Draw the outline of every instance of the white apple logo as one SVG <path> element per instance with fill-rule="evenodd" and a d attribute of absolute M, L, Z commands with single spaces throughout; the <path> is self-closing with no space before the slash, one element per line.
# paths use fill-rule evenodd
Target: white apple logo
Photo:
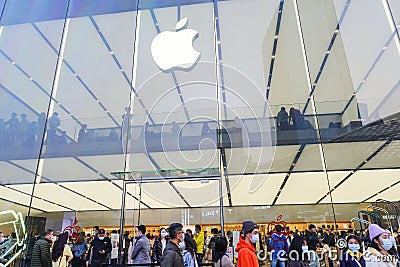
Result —
<path fill-rule="evenodd" d="M 151 46 L 151 52 L 154 60 L 158 67 L 164 71 L 166 71 L 172 68 L 177 67 L 187 69 L 192 67 L 196 62 L 200 56 L 200 53 L 193 48 L 193 40 L 198 36 L 198 32 L 192 29 L 182 29 L 188 24 L 188 18 L 183 18 L 177 23 L 175 28 L 176 32 L 166 31 L 159 33 L 153 40 Z"/>

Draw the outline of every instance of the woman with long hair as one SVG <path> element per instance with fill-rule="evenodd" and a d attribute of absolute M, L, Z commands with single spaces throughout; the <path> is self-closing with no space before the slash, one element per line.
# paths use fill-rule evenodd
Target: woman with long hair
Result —
<path fill-rule="evenodd" d="M 303 237 L 296 235 L 295 235 L 290 245 L 289 250 L 288 256 L 289 262 L 289 267 L 303 267 L 308 266 L 308 261 L 307 263 L 308 257 L 308 246 L 306 241 Z"/>
<path fill-rule="evenodd" d="M 154 241 L 153 249 L 152 252 L 152 256 L 151 258 L 153 262 L 158 262 L 156 263 L 160 264 L 162 255 L 166 246 L 168 242 L 168 233 L 167 231 L 164 227 L 160 229 L 160 234 Z"/>
<path fill-rule="evenodd" d="M 218 237 L 215 242 L 216 259 L 216 263 L 215 266 L 218 267 L 234 267 L 234 266 L 232 262 L 229 258 L 227 254 L 226 254 L 228 246 L 228 242 L 226 238 L 224 237 Z"/>
<path fill-rule="evenodd" d="M 393 267 L 397 266 L 398 260 L 397 256 L 393 248 L 393 244 L 391 240 L 388 232 L 380 227 L 379 225 L 375 224 L 370 224 L 368 228 L 371 244 L 365 253 L 364 258 L 367 267 L 371 266 L 372 267 Z"/>
<path fill-rule="evenodd" d="M 182 250 L 184 265 L 186 267 L 197 267 L 198 265 L 196 259 L 195 253 L 196 249 L 195 247 L 195 243 L 193 239 L 190 235 L 186 234 L 185 233 L 183 241 L 180 244 L 180 246 Z"/>
<path fill-rule="evenodd" d="M 73 256 L 71 249 L 67 243 L 68 241 L 68 234 L 66 233 L 61 233 L 58 237 L 53 246 L 52 257 L 52 263 L 53 267 L 67 267 L 70 261 L 72 260 Z"/>

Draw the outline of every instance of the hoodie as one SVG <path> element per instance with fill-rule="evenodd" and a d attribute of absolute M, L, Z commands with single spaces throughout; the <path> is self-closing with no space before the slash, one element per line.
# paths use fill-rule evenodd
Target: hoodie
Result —
<path fill-rule="evenodd" d="M 258 267 L 258 261 L 255 253 L 255 249 L 254 245 L 247 242 L 242 238 L 241 237 L 239 241 L 235 250 L 237 253 L 238 251 L 238 258 L 237 267 Z"/>

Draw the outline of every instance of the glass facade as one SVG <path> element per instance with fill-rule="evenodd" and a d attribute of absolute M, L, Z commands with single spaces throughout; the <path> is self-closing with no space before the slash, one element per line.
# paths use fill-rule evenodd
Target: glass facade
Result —
<path fill-rule="evenodd" d="M 138 224 L 165 225 L 177 220 L 186 224 L 221 224 L 221 217 L 230 225 L 248 219 L 263 223 L 275 220 L 280 214 L 285 221 L 300 223 L 338 224 L 343 221 L 348 228 L 357 211 L 380 199 L 399 202 L 400 182 L 399 159 L 400 116 L 397 101 L 400 97 L 400 5 L 397 1 L 305 0 L 242 0 L 90 1 L 2 0 L 1 4 L 0 37 L 0 211 L 15 210 L 29 219 L 28 231 L 34 229 L 33 218 L 46 218 L 46 226 L 60 231 L 77 217 L 82 227 L 98 225 L 120 228 L 122 216 L 126 225 Z"/>

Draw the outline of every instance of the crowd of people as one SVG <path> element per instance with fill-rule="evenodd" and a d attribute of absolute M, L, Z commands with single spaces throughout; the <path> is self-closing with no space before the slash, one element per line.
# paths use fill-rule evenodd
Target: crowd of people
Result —
<path fill-rule="evenodd" d="M 28 238 L 24 266 L 41 267 L 74 267 L 112 265 L 118 261 L 124 264 L 130 264 L 148 266 L 152 263 L 165 267 L 195 267 L 210 263 L 220 267 L 234 267 L 232 257 L 228 256 L 228 250 L 237 252 L 237 267 L 255 267 L 265 264 L 282 267 L 318 267 L 322 266 L 337 267 L 399 267 L 399 237 L 397 232 L 392 232 L 372 223 L 364 234 L 352 231 L 344 232 L 340 234 L 328 230 L 324 232 L 311 223 L 307 231 L 289 231 L 278 224 L 274 230 L 262 237 L 258 225 L 251 221 L 243 221 L 240 238 L 234 245 L 233 240 L 233 233 L 228 231 L 224 237 L 219 229 L 213 227 L 210 234 L 202 230 L 200 225 L 195 225 L 195 232 L 187 228 L 185 232 L 181 223 L 173 223 L 167 228 L 161 228 L 157 236 L 148 234 L 145 224 L 136 227 L 135 235 L 132 239 L 126 231 L 123 236 L 119 258 L 111 257 L 111 252 L 113 247 L 110 234 L 96 226 L 92 233 L 86 234 L 82 232 L 71 237 L 65 232 L 54 237 L 52 230 L 46 230 L 39 238 L 32 235 Z M 7 239 L 0 231 L 0 263 L 6 263 L 13 256 L 12 252 L 17 242 L 16 233 L 11 233 Z M 118 234 L 115 229 L 111 234 Z"/>

